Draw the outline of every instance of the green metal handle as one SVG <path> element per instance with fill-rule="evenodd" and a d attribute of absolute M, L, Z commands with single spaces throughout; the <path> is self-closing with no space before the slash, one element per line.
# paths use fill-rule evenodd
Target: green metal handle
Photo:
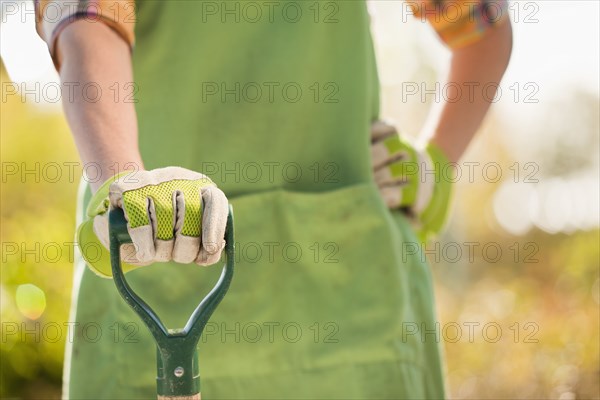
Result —
<path fill-rule="evenodd" d="M 138 315 L 151 332 L 157 345 L 157 390 L 160 397 L 182 397 L 200 395 L 200 379 L 198 366 L 197 345 L 204 328 L 210 317 L 227 292 L 234 272 L 234 244 L 233 211 L 230 205 L 225 238 L 226 242 L 225 252 L 227 260 L 217 283 L 207 296 L 201 301 L 191 315 L 184 328 L 180 329 L 168 329 L 151 307 L 138 296 L 126 281 L 121 265 L 120 246 L 126 243 L 131 243 L 131 239 L 127 230 L 127 223 L 122 208 L 111 209 L 109 213 L 109 230 L 111 263 L 114 282 L 121 296 Z"/>

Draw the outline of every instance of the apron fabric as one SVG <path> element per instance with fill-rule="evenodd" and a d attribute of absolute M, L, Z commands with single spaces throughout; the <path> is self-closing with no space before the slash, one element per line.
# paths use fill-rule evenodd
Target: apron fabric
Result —
<path fill-rule="evenodd" d="M 134 61 L 141 151 L 147 169 L 176 165 L 205 173 L 225 192 L 234 208 L 236 241 L 236 272 L 229 291 L 208 324 L 198 348 L 203 399 L 388 399 L 444 398 L 438 336 L 414 332 L 436 329 L 431 273 L 419 254 L 407 253 L 401 244 L 417 241 L 405 217 L 386 208 L 373 181 L 369 153 L 369 125 L 378 113 L 378 86 L 367 11 L 364 1 L 314 2 L 254 2 L 148 1 L 138 3 Z M 68 345 L 65 378 L 65 398 L 138 399 L 155 397 L 156 351 L 150 333 L 119 296 L 112 280 L 100 279 L 80 262 L 76 265 L 77 289 L 72 311 L 76 335 Z M 132 271 L 126 278 L 170 328 L 182 327 L 200 299 L 208 293 L 222 271 L 219 265 L 206 268 L 163 263 Z M 263 10 L 262 18 L 256 20 L 256 9 Z M 87 203 L 90 191 L 79 201 Z"/>

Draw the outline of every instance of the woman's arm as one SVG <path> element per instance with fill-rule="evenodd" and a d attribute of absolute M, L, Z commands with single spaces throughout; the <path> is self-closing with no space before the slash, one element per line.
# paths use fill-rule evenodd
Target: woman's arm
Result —
<path fill-rule="evenodd" d="M 439 112 L 434 114 L 432 142 L 442 149 L 451 162 L 458 162 L 481 123 L 496 93 L 493 88 L 498 86 L 490 85 L 488 90 L 484 91 L 483 87 L 490 83 L 499 84 L 508 64 L 512 48 L 512 30 L 509 19 L 500 26 L 487 32 L 485 36 L 471 45 L 453 50 L 448 82 L 454 84 L 448 86 L 448 92 Z M 469 86 L 472 82 L 479 84 L 473 91 L 473 96 L 469 96 Z M 454 99 L 458 96 L 457 85 L 461 90 L 462 96 L 455 102 L 449 102 L 448 99 Z"/>
<path fill-rule="evenodd" d="M 84 164 L 95 163 L 100 169 L 102 176 L 90 181 L 93 193 L 108 179 L 118 172 L 131 168 L 144 169 L 139 152 L 136 112 L 132 101 L 133 81 L 130 49 L 128 44 L 113 30 L 104 24 L 91 22 L 81 19 L 66 26 L 57 39 L 56 56 L 60 65 L 60 78 L 64 85 L 63 92 L 63 106 L 81 158 Z M 98 101 L 94 102 L 96 95 L 96 83 L 102 92 Z M 119 90 L 115 93 L 114 84 L 118 85 Z M 132 162 L 135 166 L 127 167 Z"/>

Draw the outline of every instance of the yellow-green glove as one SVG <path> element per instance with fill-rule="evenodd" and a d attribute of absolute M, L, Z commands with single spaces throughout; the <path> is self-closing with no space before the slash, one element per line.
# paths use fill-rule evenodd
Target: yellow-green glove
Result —
<path fill-rule="evenodd" d="M 431 144 L 427 145 L 424 149 L 418 149 L 400 136 L 394 126 L 382 121 L 376 121 L 371 126 L 372 158 L 374 177 L 382 196 L 389 209 L 401 209 L 413 218 L 416 232 L 421 239 L 425 240 L 431 236 L 440 233 L 444 225 L 449 210 L 452 184 L 445 173 L 449 167 L 449 162 L 441 150 Z"/>
<path fill-rule="evenodd" d="M 196 263 L 200 265 L 209 265 L 217 262 L 225 245 L 224 237 L 228 213 L 228 202 L 223 192 L 205 175 L 179 167 L 169 167 L 154 170 L 123 173 L 104 183 L 90 201 L 87 211 L 87 220 L 82 223 L 78 229 L 78 241 L 84 258 L 91 269 L 99 275 L 105 277 L 112 277 L 109 255 L 108 216 L 109 207 L 123 208 L 128 224 L 128 230 L 133 243 L 122 247 L 123 270 L 126 272 L 137 267 L 157 262 L 166 262 L 171 260 L 181 263 Z M 91 250 L 100 248 L 101 252 Z"/>

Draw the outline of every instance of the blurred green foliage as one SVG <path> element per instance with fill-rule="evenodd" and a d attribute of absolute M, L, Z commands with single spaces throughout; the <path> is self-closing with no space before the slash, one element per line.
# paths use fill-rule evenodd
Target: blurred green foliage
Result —
<path fill-rule="evenodd" d="M 493 197 L 502 182 L 494 183 L 477 178 L 474 183 L 460 182 L 457 186 L 451 226 L 440 242 L 440 249 L 449 244 L 462 244 L 463 257 L 457 262 L 453 261 L 454 253 L 449 251 L 436 262 L 431 259 L 436 285 L 436 302 L 441 326 L 447 328 L 446 335 L 441 334 L 447 358 L 448 385 L 451 398 L 491 399 L 600 399 L 600 313 L 600 233 L 598 229 L 552 234 L 536 228 L 519 237 L 505 232 L 494 218 Z M 471 160 L 493 160 L 503 166 L 511 166 L 515 161 L 499 142 L 503 125 L 492 117 L 467 158 Z M 544 143 L 548 150 L 544 157 L 534 158 L 541 168 L 537 176 L 541 184 L 550 174 L 544 164 L 553 154 L 549 143 Z M 591 142 L 598 141 L 598 124 L 591 123 L 576 132 Z M 570 159 L 595 157 L 596 147 L 569 154 Z M 585 112 L 598 103 L 597 97 L 579 97 Z M 451 325 L 454 321 L 462 328 L 462 337 L 454 343 L 456 334 Z M 473 339 L 469 337 L 469 323 L 478 323 L 472 327 Z M 469 255 L 466 243 L 471 243 L 473 250 Z M 567 177 L 571 170 L 561 170 Z M 513 180 L 511 173 L 504 179 Z M 523 186 L 536 184 L 520 182 Z"/>
<path fill-rule="evenodd" d="M 597 399 L 600 395 L 600 383 L 598 291 L 599 236 L 597 231 L 568 235 L 551 235 L 538 231 L 524 237 L 516 238 L 489 231 L 477 236 L 476 242 L 484 243 L 497 243 L 505 254 L 502 261 L 492 262 L 476 251 L 474 262 L 434 263 L 433 267 L 436 278 L 436 301 L 442 326 L 447 328 L 446 334 L 442 333 L 447 360 L 448 382 L 452 398 L 492 399 L 505 398 Z M 456 333 L 452 330 L 451 321 L 462 327 L 462 337 L 454 344 Z M 522 250 L 517 262 L 511 262 L 517 248 Z M 469 337 L 469 322 L 473 324 L 473 337 Z M 535 245 L 523 251 L 527 242 Z"/>
<path fill-rule="evenodd" d="M 587 398 L 599 398 L 599 322 L 598 318 L 599 286 L 599 231 L 551 235 L 540 230 L 533 230 L 525 236 L 515 237 L 504 232 L 493 221 L 491 206 L 493 195 L 499 184 L 484 183 L 458 186 L 452 227 L 439 243 L 442 247 L 449 244 L 472 242 L 480 243 L 471 261 L 466 254 L 458 261 L 432 259 L 440 324 L 440 340 L 447 356 L 449 394 L 454 398 Z M 2 172 L 1 217 L 2 268 L 1 273 L 1 311 L 2 329 L 0 383 L 0 397 L 32 398 L 59 398 L 72 280 L 72 255 L 68 244 L 74 241 L 77 181 L 82 169 L 77 165 L 71 178 L 64 163 L 78 163 L 78 158 L 66 124 L 59 108 L 22 102 L 20 96 L 8 96 L 5 102 L 3 93 L 0 115 Z M 481 141 L 483 147 L 494 151 L 481 156 L 507 161 L 502 165 L 510 165 L 510 160 L 491 134 Z M 481 245 L 494 242 L 504 251 L 504 257 L 494 262 L 483 256 Z M 52 163 L 62 166 L 62 176 L 54 182 L 55 175 L 42 169 Z M 55 341 L 57 325 L 63 329 Z M 22 174 L 24 168 L 38 172 Z M 2 71 L 1 79 L 4 83 L 8 76 Z M 458 338 L 456 326 L 463 330 Z M 16 164 L 19 173 L 12 174 Z M 534 247 L 524 248 L 530 242 Z"/>
<path fill-rule="evenodd" d="M 79 162 L 67 125 L 58 106 L 46 108 L 22 102 L 20 95 L 6 96 L 2 84 L 0 119 L 2 172 L 1 209 L 1 228 L 2 260 L 0 289 L 1 301 L 2 339 L 0 345 L 1 368 L 0 373 L 0 396 L 16 396 L 24 398 L 59 398 L 66 328 L 71 294 L 72 270 L 72 256 L 67 249 L 74 240 L 75 214 L 77 183 L 82 168 L 75 168 L 74 180 L 67 177 L 63 162 Z M 34 317 L 27 308 L 40 307 L 39 301 L 35 304 L 20 304 L 21 310 L 16 305 L 17 290 L 25 284 L 33 284 L 44 292 L 45 302 L 42 313 L 35 321 L 26 316 Z M 62 166 L 62 177 L 55 182 L 55 173 L 49 169 L 42 173 L 43 168 L 52 163 Z M 54 341 L 56 324 L 63 329 L 58 339 Z M 2 69 L 0 80 L 4 83 L 8 78 Z M 25 169 L 35 171 L 23 175 Z M 24 249 L 33 251 L 27 254 Z M 13 174 L 14 167 L 19 170 Z M 18 332 L 12 333 L 16 326 Z"/>

